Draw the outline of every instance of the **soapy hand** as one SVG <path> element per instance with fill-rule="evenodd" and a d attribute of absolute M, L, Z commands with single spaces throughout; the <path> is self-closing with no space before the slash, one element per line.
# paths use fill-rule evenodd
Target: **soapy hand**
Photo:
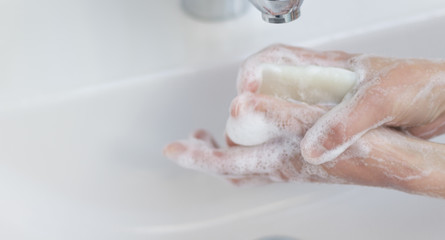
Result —
<path fill-rule="evenodd" d="M 408 100 L 414 100 L 409 94 L 420 94 L 411 86 L 407 86 L 401 79 L 408 79 L 420 85 L 428 98 L 438 101 L 437 95 L 427 94 L 441 84 L 440 79 L 439 63 L 435 63 L 424 60 L 405 60 L 387 59 L 341 52 L 318 52 L 305 49 L 277 45 L 264 50 L 248 59 L 242 67 L 238 77 L 238 97 L 233 101 L 227 129 L 229 134 L 233 139 L 227 138 L 229 147 L 224 149 L 218 148 L 212 137 L 204 131 L 198 131 L 190 139 L 173 143 L 165 147 L 164 154 L 182 166 L 224 176 L 235 183 L 256 182 L 295 181 L 309 181 L 342 183 L 389 187 L 405 191 L 445 197 L 445 190 L 442 183 L 445 178 L 445 148 L 441 145 L 414 138 L 393 129 L 377 127 L 385 123 L 391 126 L 402 126 L 414 135 L 427 137 L 441 133 L 440 120 L 440 104 L 423 109 L 420 100 L 414 101 L 417 112 L 406 108 L 401 110 Z M 312 65 L 348 69 L 358 74 L 360 80 L 339 106 L 328 104 L 311 105 L 260 94 L 264 65 L 268 63 L 292 66 L 305 66 Z M 340 151 L 331 151 L 330 145 L 326 142 L 321 149 L 315 142 L 326 136 L 337 140 L 336 135 L 320 131 L 319 124 L 324 127 L 337 123 L 346 126 L 350 116 L 354 120 L 367 116 L 365 109 L 381 106 L 378 103 L 391 110 L 379 111 L 373 110 L 368 122 L 378 121 L 367 130 L 348 137 L 341 135 L 346 147 Z M 435 67 L 424 71 L 433 76 L 437 76 L 431 85 L 417 83 L 413 74 L 421 72 L 418 68 L 432 63 Z M 382 104 L 382 97 L 387 100 L 402 95 L 404 100 Z M 362 106 L 362 115 L 356 114 L 351 109 L 356 106 Z M 320 153 L 320 149 L 331 153 L 317 158 L 311 154 Z M 247 142 L 250 146 L 240 146 L 233 142 Z M 362 101 L 369 99 L 376 102 L 368 105 Z M 409 72 L 402 71 L 409 66 L 415 67 Z M 399 81 L 391 80 L 399 72 Z M 331 113 L 350 113 L 337 116 Z M 418 117 L 414 116 L 419 111 L 424 111 Z M 254 123 L 254 128 L 244 122 Z M 397 118 L 402 125 L 395 125 Z M 355 124 L 364 127 L 364 122 Z M 404 91 L 400 90 L 401 86 L 405 87 Z"/>
<path fill-rule="evenodd" d="M 341 103 L 336 106 L 319 120 L 315 124 L 307 133 L 301 143 L 301 150 L 305 160 L 313 164 L 319 164 L 333 160 L 338 156 L 369 130 L 382 126 L 396 127 L 414 136 L 426 139 L 445 133 L 445 61 L 436 61 L 421 59 L 400 59 L 379 57 L 362 54 L 351 54 L 343 52 L 319 52 L 306 49 L 280 45 L 274 45 L 260 52 L 248 59 L 240 72 L 238 86 L 238 92 L 258 92 L 260 88 L 262 63 L 273 63 L 289 65 L 312 65 L 338 67 L 350 70 L 358 74 L 358 82 Z"/>
<path fill-rule="evenodd" d="M 302 153 L 306 161 L 314 164 L 318 164 L 333 160 L 369 130 L 382 126 L 396 127 L 405 132 L 414 136 L 426 139 L 445 133 L 445 61 L 434 61 L 419 59 L 396 59 L 362 55 L 353 55 L 345 61 L 345 67 L 359 74 L 358 83 L 346 97 L 343 101 L 316 122 L 312 128 L 307 132 L 301 144 Z"/>
<path fill-rule="evenodd" d="M 254 113 L 261 115 L 276 128 L 284 133 L 257 146 L 244 146 L 236 145 L 228 138 L 228 148 L 223 149 L 218 147 L 216 143 L 208 133 L 202 130 L 195 132 L 189 139 L 172 143 L 164 149 L 164 154 L 175 161 L 183 167 L 223 176 L 236 184 L 252 183 L 289 182 L 301 181 L 312 182 L 355 184 L 374 186 L 388 187 L 408 192 L 445 197 L 445 187 L 441 184 L 445 176 L 445 161 L 435 161 L 444 156 L 445 150 L 438 144 L 424 141 L 403 135 L 394 130 L 383 128 L 371 130 L 333 161 L 319 165 L 313 165 L 304 161 L 300 153 L 299 143 L 306 131 L 320 117 L 327 112 L 329 107 L 323 106 L 311 106 L 304 103 L 293 103 L 273 97 L 259 94 L 243 93 L 234 100 L 231 107 L 231 117 L 238 118 Z"/>

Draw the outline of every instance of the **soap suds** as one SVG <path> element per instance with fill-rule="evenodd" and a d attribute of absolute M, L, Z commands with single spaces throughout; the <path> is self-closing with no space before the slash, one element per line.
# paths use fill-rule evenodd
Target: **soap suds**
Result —
<path fill-rule="evenodd" d="M 266 119 L 264 115 L 260 113 L 253 112 L 249 114 L 243 114 L 239 116 L 235 117 L 230 116 L 227 122 L 226 127 L 226 133 L 229 138 L 235 143 L 240 145 L 249 146 L 258 145 L 263 143 L 274 137 L 279 135 L 279 130 L 276 126 Z"/>
<path fill-rule="evenodd" d="M 309 144 L 302 146 L 302 150 L 304 159 L 309 163 L 318 165 L 331 161 L 339 156 L 366 133 L 370 130 L 379 127 L 393 119 L 389 117 L 382 120 L 369 128 L 362 131 L 356 134 L 349 139 L 345 141 L 334 149 L 328 150 L 319 143 L 323 141 L 323 139 L 328 134 L 324 133 L 324 129 L 326 129 L 323 124 L 318 125 L 312 128 L 308 131 L 319 132 L 314 134 L 306 134 L 307 142 L 314 144 Z M 308 152 L 314 149 L 320 152 L 323 152 L 323 154 L 314 158 L 303 153 Z"/>
<path fill-rule="evenodd" d="M 264 144 L 248 147 L 234 147 L 226 149 L 217 149 L 213 148 L 203 140 L 198 139 L 191 137 L 190 139 L 178 142 L 184 146 L 187 150 L 179 155 L 175 160 L 182 167 L 213 174 L 219 175 L 223 175 L 228 178 L 238 179 L 242 176 L 247 178 L 254 175 L 253 182 L 256 178 L 260 179 L 266 177 L 274 182 L 301 181 L 311 181 L 315 178 L 324 182 L 341 183 L 341 180 L 328 174 L 323 167 L 309 164 L 303 161 L 299 154 L 299 138 L 290 138 L 284 137 L 271 140 Z"/>
<path fill-rule="evenodd" d="M 269 174 L 283 167 L 284 161 L 296 154 L 297 149 L 294 141 L 287 139 L 275 139 L 261 145 L 249 147 L 234 147 L 227 149 L 215 149 L 210 147 L 206 142 L 195 138 L 191 138 L 180 142 L 187 150 L 179 155 L 175 160 L 180 166 L 191 169 L 234 177 L 252 174 Z"/>

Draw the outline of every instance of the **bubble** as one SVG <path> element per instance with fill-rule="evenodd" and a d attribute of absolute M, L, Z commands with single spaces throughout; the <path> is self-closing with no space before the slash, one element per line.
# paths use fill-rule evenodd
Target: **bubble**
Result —
<path fill-rule="evenodd" d="M 252 146 L 261 144 L 279 135 L 280 131 L 275 124 L 265 118 L 264 114 L 253 112 L 235 117 L 229 117 L 226 126 L 226 133 L 229 138 L 235 143 L 241 145 L 248 146 Z"/>

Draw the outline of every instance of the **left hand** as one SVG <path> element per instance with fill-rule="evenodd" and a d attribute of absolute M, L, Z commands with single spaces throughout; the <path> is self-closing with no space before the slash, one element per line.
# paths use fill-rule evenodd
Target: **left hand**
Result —
<path fill-rule="evenodd" d="M 362 185 L 387 187 L 409 192 L 445 197 L 445 148 L 441 145 L 406 136 L 394 130 L 383 128 L 374 129 L 370 131 L 332 162 L 318 165 L 306 163 L 300 153 L 299 143 L 307 130 L 320 117 L 329 110 L 322 106 L 312 106 L 302 103 L 293 103 L 270 96 L 246 93 L 239 96 L 233 101 L 231 108 L 231 115 L 235 118 L 251 113 L 262 114 L 286 134 L 268 141 L 260 145 L 250 147 L 235 145 L 228 139 L 228 148 L 223 149 L 218 147 L 216 143 L 208 133 L 202 130 L 196 131 L 190 139 L 171 143 L 164 150 L 165 155 L 176 162 L 181 166 L 222 176 L 236 184 L 253 183 L 288 182 L 302 181 L 311 182 L 357 184 Z"/>

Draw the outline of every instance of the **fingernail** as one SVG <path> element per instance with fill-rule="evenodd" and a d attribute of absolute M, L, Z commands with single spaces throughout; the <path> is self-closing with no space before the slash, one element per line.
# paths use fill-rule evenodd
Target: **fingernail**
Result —
<path fill-rule="evenodd" d="M 165 156 L 169 158 L 174 160 L 177 159 L 179 155 L 183 154 L 187 149 L 183 144 L 175 142 L 170 144 L 165 147 L 163 152 Z"/>

